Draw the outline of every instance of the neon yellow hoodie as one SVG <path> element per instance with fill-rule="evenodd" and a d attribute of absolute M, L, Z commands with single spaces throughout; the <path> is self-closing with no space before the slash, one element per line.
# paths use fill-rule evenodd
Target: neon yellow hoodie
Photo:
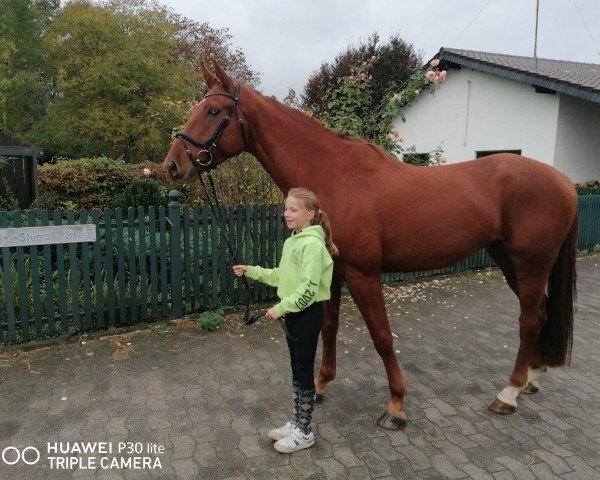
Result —
<path fill-rule="evenodd" d="M 278 268 L 267 269 L 256 266 L 249 266 L 246 273 L 246 277 L 277 287 L 277 294 L 281 301 L 274 308 L 279 316 L 289 312 L 299 312 L 315 302 L 330 299 L 330 291 L 333 268 L 333 261 L 325 245 L 325 234 L 321 226 L 316 225 L 294 232 L 284 243 L 281 261 Z"/>

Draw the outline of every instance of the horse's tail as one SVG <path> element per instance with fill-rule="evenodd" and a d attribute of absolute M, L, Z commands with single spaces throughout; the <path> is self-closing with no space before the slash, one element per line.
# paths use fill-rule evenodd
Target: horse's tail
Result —
<path fill-rule="evenodd" d="M 548 295 L 546 301 L 547 318 L 542 327 L 538 340 L 538 348 L 543 364 L 550 367 L 560 366 L 570 363 L 573 338 L 573 307 L 576 296 L 576 252 L 578 228 L 578 219 L 576 215 L 569 231 L 560 249 L 558 256 L 550 273 L 548 285 Z"/>

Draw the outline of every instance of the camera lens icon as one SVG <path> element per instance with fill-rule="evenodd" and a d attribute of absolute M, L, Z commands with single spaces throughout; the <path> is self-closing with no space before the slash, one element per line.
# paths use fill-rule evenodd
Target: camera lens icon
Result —
<path fill-rule="evenodd" d="M 35 447 L 31 446 L 27 447 L 22 450 L 12 446 L 10 446 L 5 448 L 2 452 L 2 460 L 5 464 L 10 465 L 15 465 L 21 461 L 27 465 L 34 465 L 38 463 L 40 459 L 40 451 Z"/>

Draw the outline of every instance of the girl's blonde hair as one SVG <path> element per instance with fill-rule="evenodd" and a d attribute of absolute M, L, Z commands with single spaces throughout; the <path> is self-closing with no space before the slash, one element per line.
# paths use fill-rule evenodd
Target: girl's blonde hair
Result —
<path fill-rule="evenodd" d="M 325 233 L 325 241 L 326 247 L 331 256 L 338 256 L 339 252 L 332 239 L 332 233 L 329 219 L 325 212 L 321 211 L 319 201 L 315 193 L 303 187 L 289 189 L 288 195 L 296 198 L 307 212 L 311 211 L 315 212 L 314 218 L 311 222 L 312 225 L 320 225 L 323 229 Z"/>

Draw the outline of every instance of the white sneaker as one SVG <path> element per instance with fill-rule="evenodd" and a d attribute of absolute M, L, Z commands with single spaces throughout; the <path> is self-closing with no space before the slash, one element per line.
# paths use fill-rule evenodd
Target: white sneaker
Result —
<path fill-rule="evenodd" d="M 298 427 L 294 427 L 290 434 L 286 437 L 277 441 L 274 445 L 275 450 L 282 453 L 292 453 L 299 450 L 311 447 L 315 442 L 314 434 L 312 431 L 305 435 Z"/>
<path fill-rule="evenodd" d="M 285 425 L 279 428 L 270 430 L 268 433 L 268 437 L 272 440 L 277 441 L 282 439 L 286 437 L 291 434 L 295 427 L 295 425 L 292 421 L 288 421 Z"/>

